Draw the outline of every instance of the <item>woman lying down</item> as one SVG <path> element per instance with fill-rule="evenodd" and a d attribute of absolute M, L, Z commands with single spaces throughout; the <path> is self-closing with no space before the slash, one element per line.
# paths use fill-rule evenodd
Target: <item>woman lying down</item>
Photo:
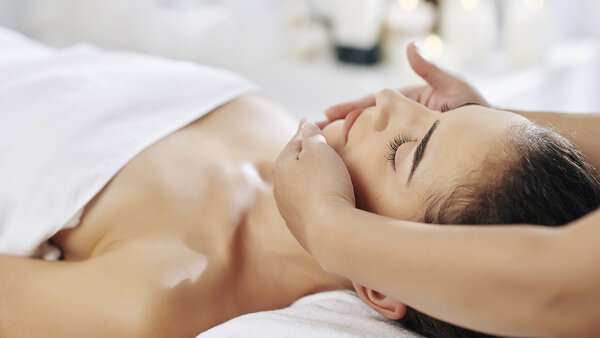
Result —
<path fill-rule="evenodd" d="M 122 53 L 105 53 L 88 47 L 58 51 L 28 42 L 10 33 L 0 32 L 0 110 L 0 153 L 2 160 L 0 227 L 0 295 L 0 336 L 192 336 L 242 314 L 288 306 L 300 297 L 325 290 L 355 289 L 361 299 L 385 316 L 403 321 L 410 328 L 433 335 L 464 336 L 474 333 L 432 319 L 414 309 L 382 295 L 327 272 L 296 243 L 279 214 L 272 195 L 271 164 L 297 128 L 284 109 L 258 93 L 252 84 L 227 72 L 206 67 Z M 453 107 L 442 113 L 430 110 L 393 90 L 385 89 L 377 94 L 376 104 L 357 115 L 354 124 L 336 120 L 325 128 L 326 139 L 343 158 L 352 176 L 358 207 L 384 215 L 423 222 L 502 223 L 532 223 L 553 226 L 568 222 L 594 209 L 600 202 L 599 176 L 568 140 L 513 113 L 472 105 Z"/>

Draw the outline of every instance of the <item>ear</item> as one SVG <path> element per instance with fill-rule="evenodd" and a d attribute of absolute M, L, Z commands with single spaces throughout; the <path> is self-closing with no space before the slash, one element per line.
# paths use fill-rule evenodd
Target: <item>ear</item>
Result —
<path fill-rule="evenodd" d="M 355 283 L 352 283 L 360 299 L 376 311 L 386 317 L 393 320 L 397 320 L 403 317 L 406 313 L 407 307 L 404 303 L 384 295 L 376 291 Z"/>

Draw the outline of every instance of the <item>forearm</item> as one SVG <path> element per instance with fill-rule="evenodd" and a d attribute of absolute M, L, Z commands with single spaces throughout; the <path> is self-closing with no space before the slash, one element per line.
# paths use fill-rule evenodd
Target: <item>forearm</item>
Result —
<path fill-rule="evenodd" d="M 511 110 L 543 126 L 549 127 L 560 134 L 573 142 L 582 152 L 590 163 L 598 170 L 600 170 L 600 113 L 588 113 L 584 114 L 566 113 L 538 112 L 528 112 Z"/>
<path fill-rule="evenodd" d="M 571 258 L 560 250 L 561 230 L 529 226 L 488 226 L 484 227 L 427 225 L 395 220 L 349 208 L 336 214 L 319 232 L 319 237 L 311 240 L 310 250 L 327 270 L 340 274 L 389 296 L 399 299 L 414 308 L 441 319 L 474 329 L 502 335 L 531 336 L 542 336 L 552 334 L 544 330 L 548 324 L 540 322 L 542 315 L 550 317 L 550 312 L 560 313 L 560 309 L 547 307 L 549 301 L 555 294 L 556 285 L 562 283 L 561 276 L 573 276 Z"/>

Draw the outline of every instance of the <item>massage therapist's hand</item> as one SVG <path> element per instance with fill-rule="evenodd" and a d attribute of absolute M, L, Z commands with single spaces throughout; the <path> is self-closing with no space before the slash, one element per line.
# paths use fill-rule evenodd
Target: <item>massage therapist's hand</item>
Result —
<path fill-rule="evenodd" d="M 347 169 L 343 161 L 338 155 L 326 142 L 319 128 L 311 122 L 302 122 L 298 132 L 281 152 L 276 160 L 274 168 L 274 195 L 280 212 L 286 222 L 288 227 L 297 240 L 307 251 L 311 252 L 310 244 L 318 235 L 322 221 L 331 215 L 340 208 L 355 208 L 355 201 L 352 183 Z"/>
<path fill-rule="evenodd" d="M 477 103 L 485 106 L 489 106 L 486 100 L 470 85 L 459 77 L 439 67 L 422 56 L 413 41 L 407 48 L 407 57 L 413 70 L 422 78 L 427 82 L 427 84 L 403 88 L 398 91 L 409 98 L 422 104 L 430 109 L 440 111 L 445 106 L 450 109 L 466 103 Z M 329 122 L 345 118 L 349 113 L 360 111 L 368 107 L 375 105 L 375 95 L 370 95 L 357 100 L 343 103 L 328 108 L 325 113 L 328 121 L 318 122 L 319 128 L 324 128 Z"/>

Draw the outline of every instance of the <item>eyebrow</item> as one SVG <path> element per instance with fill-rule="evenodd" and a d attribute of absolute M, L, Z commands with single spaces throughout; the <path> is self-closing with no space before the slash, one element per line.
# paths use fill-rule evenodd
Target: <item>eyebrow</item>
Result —
<path fill-rule="evenodd" d="M 425 149 L 431 136 L 431 135 L 436 128 L 439 123 L 439 120 L 436 120 L 432 125 L 416 148 L 414 157 L 413 158 L 413 162 L 409 176 L 406 184 L 409 184 L 411 180 L 415 170 L 421 161 L 424 155 Z M 468 102 L 454 108 L 450 109 L 446 112 L 470 105 L 482 105 L 475 102 Z"/>
<path fill-rule="evenodd" d="M 450 109 L 451 110 L 457 109 L 463 107 L 471 105 L 476 105 L 481 106 L 481 104 L 480 103 L 472 102 L 468 102 L 463 104 L 462 104 L 454 108 Z"/>
<path fill-rule="evenodd" d="M 415 170 L 421 161 L 424 155 L 425 150 L 428 143 L 432 134 L 437 127 L 440 121 L 436 120 L 432 125 L 420 142 L 417 146 L 414 154 L 412 167 L 406 184 L 409 184 L 413 175 Z"/>

